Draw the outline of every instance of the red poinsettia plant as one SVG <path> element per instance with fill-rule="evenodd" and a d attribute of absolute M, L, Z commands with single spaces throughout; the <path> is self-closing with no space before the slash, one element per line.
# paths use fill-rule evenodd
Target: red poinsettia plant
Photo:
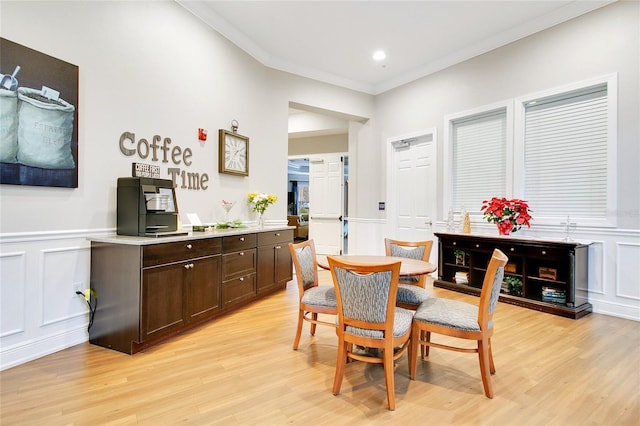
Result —
<path fill-rule="evenodd" d="M 510 199 L 494 197 L 489 200 L 484 200 L 481 209 L 484 218 L 490 223 L 496 223 L 500 234 L 507 235 L 511 232 L 516 232 L 524 225 L 530 228 L 530 222 L 531 218 L 529 207 L 527 202 L 519 199 Z"/>

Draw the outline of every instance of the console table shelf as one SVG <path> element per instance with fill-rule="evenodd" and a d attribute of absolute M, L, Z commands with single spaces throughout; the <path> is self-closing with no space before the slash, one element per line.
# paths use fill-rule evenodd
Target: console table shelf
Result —
<path fill-rule="evenodd" d="M 439 275 L 434 286 L 474 295 L 479 295 L 489 259 L 494 249 L 498 248 L 510 258 L 505 268 L 505 279 L 499 300 L 508 303 L 574 319 L 579 318 L 592 312 L 592 306 L 588 301 L 588 244 L 573 242 L 531 239 L 512 237 L 497 237 L 451 233 L 435 233 L 439 240 Z"/>

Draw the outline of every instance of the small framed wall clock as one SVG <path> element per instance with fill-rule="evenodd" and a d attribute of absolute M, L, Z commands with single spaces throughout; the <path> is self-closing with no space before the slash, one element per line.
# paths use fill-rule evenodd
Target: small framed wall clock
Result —
<path fill-rule="evenodd" d="M 223 173 L 241 176 L 248 176 L 249 172 L 249 138 L 224 129 L 219 129 L 219 173 Z"/>

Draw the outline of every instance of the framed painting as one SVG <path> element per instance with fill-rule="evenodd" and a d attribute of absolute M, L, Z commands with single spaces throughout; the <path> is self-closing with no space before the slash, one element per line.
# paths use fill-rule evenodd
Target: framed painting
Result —
<path fill-rule="evenodd" d="M 6 184 L 78 188 L 78 87 L 79 71 L 77 66 L 0 37 L 0 183 Z"/>

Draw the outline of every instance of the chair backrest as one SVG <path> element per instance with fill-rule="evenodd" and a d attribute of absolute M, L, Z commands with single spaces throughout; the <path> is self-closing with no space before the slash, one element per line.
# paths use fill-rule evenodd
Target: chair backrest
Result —
<path fill-rule="evenodd" d="M 433 241 L 404 241 L 385 238 L 385 252 L 386 256 L 390 256 L 415 259 L 428 262 L 433 243 Z M 412 277 L 402 277 L 401 280 L 404 283 L 414 284 L 425 288 L 425 275 L 420 276 Z"/>
<path fill-rule="evenodd" d="M 478 322 L 482 331 L 492 327 L 492 320 L 494 311 L 497 304 L 500 291 L 504 275 L 504 268 L 509 258 L 500 250 L 494 249 L 493 253 L 488 265 L 485 275 L 481 292 L 478 315 Z"/>
<path fill-rule="evenodd" d="M 400 267 L 401 263 L 397 261 L 378 264 L 363 264 L 338 259 L 332 256 L 327 256 L 328 261 L 333 278 L 337 301 L 339 329 L 366 337 L 381 338 L 385 336 L 393 336 L 393 322 Z M 386 321 L 389 317 L 392 321 Z"/>
<path fill-rule="evenodd" d="M 315 247 L 313 239 L 310 239 L 299 243 L 289 243 L 289 247 L 295 271 L 295 273 L 299 289 L 299 295 L 301 299 L 305 290 L 318 285 L 318 268 Z"/>
<path fill-rule="evenodd" d="M 432 249 L 433 241 L 404 241 L 385 238 L 385 254 L 389 256 L 409 258 L 426 261 L 429 260 L 431 249 Z"/>

